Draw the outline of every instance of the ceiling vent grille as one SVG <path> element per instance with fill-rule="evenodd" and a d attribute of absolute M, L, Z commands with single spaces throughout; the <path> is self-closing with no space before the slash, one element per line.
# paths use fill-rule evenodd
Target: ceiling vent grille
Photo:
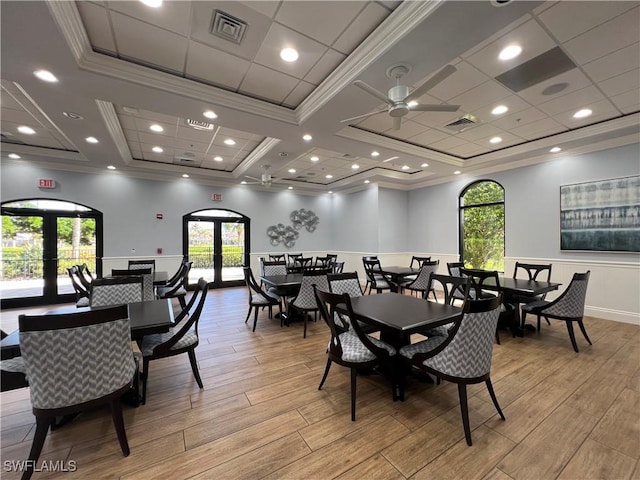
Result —
<path fill-rule="evenodd" d="M 247 23 L 231 15 L 219 10 L 215 10 L 214 9 L 210 32 L 214 35 L 237 44 L 241 43 L 246 32 L 247 27 Z"/>
<path fill-rule="evenodd" d="M 477 124 L 477 119 L 474 115 L 470 114 L 466 114 L 457 120 L 446 125 L 444 127 L 457 133 L 458 133 L 472 126 Z"/>
<path fill-rule="evenodd" d="M 197 120 L 187 119 L 186 120 L 186 125 L 197 130 L 212 131 L 213 131 L 214 127 L 214 125 L 209 123 Z"/>

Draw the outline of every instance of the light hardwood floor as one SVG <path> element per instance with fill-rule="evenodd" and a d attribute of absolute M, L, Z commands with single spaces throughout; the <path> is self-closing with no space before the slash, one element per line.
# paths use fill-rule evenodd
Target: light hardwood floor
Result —
<path fill-rule="evenodd" d="M 299 323 L 284 328 L 261 312 L 255 334 L 244 321 L 247 310 L 244 288 L 211 290 L 200 323 L 200 344 L 196 351 L 205 390 L 198 390 L 186 355 L 151 362 L 147 404 L 138 408 L 125 407 L 125 423 L 132 455 L 122 458 L 108 409 L 86 412 L 68 425 L 48 434 L 41 460 L 76 461 L 77 471 L 69 474 L 36 473 L 33 478 L 212 479 L 405 479 L 640 479 L 640 327 L 593 318 L 584 318 L 593 347 L 577 333 L 580 354 L 573 351 L 563 322 L 543 323 L 542 332 L 514 339 L 504 331 L 493 353 L 492 381 L 507 421 L 499 419 L 483 384 L 469 387 L 469 402 L 473 447 L 465 444 L 456 386 L 445 382 L 438 386 L 413 380 L 408 384 L 405 402 L 392 402 L 390 385 L 376 375 L 358 377 L 357 421 L 350 422 L 349 370 L 334 364 L 322 392 L 317 389 L 324 368 L 328 329 L 322 322 L 311 323 L 305 340 Z M 35 429 L 27 389 L 1 393 L 2 461 L 26 459 Z M 2 471 L 2 479 L 19 478 L 15 472 Z M 4 324 L 18 312 L 3 312 Z"/>

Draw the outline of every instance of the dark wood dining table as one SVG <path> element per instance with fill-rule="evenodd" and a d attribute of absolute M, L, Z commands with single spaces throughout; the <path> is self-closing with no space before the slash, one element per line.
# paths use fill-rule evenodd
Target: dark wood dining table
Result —
<path fill-rule="evenodd" d="M 410 335 L 459 320 L 463 313 L 462 308 L 429 301 L 411 296 L 394 293 L 385 294 L 367 295 L 351 298 L 352 307 L 357 319 L 380 328 L 380 338 L 393 346 L 398 350 L 411 342 Z M 400 358 L 395 358 L 387 372 L 393 383 L 393 400 L 404 400 L 404 380 L 408 370 Z M 346 309 L 341 311 L 346 314 Z"/>
<path fill-rule="evenodd" d="M 398 285 L 401 284 L 406 277 L 419 273 L 419 269 L 403 266 L 388 266 L 386 267 L 381 267 L 380 273 L 381 273 L 389 277 L 391 281 L 391 292 L 398 293 Z"/>

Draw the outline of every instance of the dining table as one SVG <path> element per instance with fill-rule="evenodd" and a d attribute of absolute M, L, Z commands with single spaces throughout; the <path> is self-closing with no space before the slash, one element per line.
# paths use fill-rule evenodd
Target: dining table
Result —
<path fill-rule="evenodd" d="M 380 273 L 386 276 L 391 280 L 390 285 L 391 292 L 398 293 L 399 289 L 399 285 L 403 282 L 405 278 L 419 273 L 420 268 L 415 268 L 404 266 L 388 266 L 384 267 L 382 265 L 379 271 L 375 271 L 372 273 Z"/>
<path fill-rule="evenodd" d="M 411 335 L 460 320 L 463 314 L 462 308 L 455 306 L 429 301 L 411 296 L 394 293 L 383 293 L 385 294 L 367 295 L 351 298 L 352 308 L 356 319 L 372 325 L 380 329 L 380 338 L 398 350 L 404 346 L 411 343 Z M 404 400 L 404 387 L 405 379 L 411 368 L 396 354 L 383 373 L 393 382 L 393 400 Z M 346 306 L 342 307 L 338 306 L 338 311 L 346 313 Z"/>

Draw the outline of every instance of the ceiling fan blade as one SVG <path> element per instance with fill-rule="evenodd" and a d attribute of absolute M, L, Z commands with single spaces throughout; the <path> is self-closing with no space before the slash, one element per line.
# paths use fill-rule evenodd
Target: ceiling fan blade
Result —
<path fill-rule="evenodd" d="M 381 113 L 385 113 L 389 110 L 385 109 L 381 110 L 353 117 L 341 120 L 342 123 L 352 122 L 351 121 Z"/>
<path fill-rule="evenodd" d="M 255 177 L 246 175 L 245 174 L 245 178 L 246 178 L 259 182 L 262 180 Z"/>
<path fill-rule="evenodd" d="M 453 65 L 447 65 L 424 83 L 418 87 L 402 101 L 407 103 L 418 98 L 458 70 Z"/>
<path fill-rule="evenodd" d="M 393 120 L 393 130 L 399 130 L 401 126 L 402 117 L 394 117 Z"/>
<path fill-rule="evenodd" d="M 359 80 L 357 80 L 352 83 L 358 87 L 387 104 L 392 105 L 393 103 L 385 94 L 370 86 L 364 82 Z"/>
<path fill-rule="evenodd" d="M 460 105 L 436 104 L 421 104 L 410 107 L 410 111 L 437 112 L 453 112 L 457 111 L 460 107 Z"/>

